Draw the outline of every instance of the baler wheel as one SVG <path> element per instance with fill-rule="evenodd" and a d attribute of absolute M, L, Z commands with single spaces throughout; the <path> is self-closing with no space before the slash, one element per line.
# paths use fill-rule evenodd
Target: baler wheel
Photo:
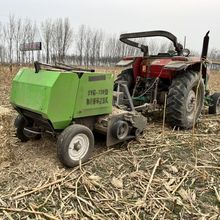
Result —
<path fill-rule="evenodd" d="M 174 127 L 185 129 L 189 129 L 193 127 L 194 122 L 196 122 L 201 112 L 203 106 L 204 100 L 204 83 L 202 79 L 200 79 L 198 72 L 188 70 L 187 72 L 181 73 L 174 78 L 168 92 L 167 101 L 167 110 L 166 115 L 169 123 Z"/>
<path fill-rule="evenodd" d="M 14 123 L 16 128 L 17 128 L 16 135 L 21 141 L 22 142 L 26 142 L 31 139 L 38 140 L 42 137 L 41 136 L 40 134 L 33 134 L 26 131 L 25 132 L 25 127 L 29 126 L 28 125 L 28 121 L 21 115 L 18 115 L 16 118 Z"/>
<path fill-rule="evenodd" d="M 209 107 L 209 114 L 218 114 L 216 115 L 220 114 L 220 92 L 218 92 L 214 93 L 214 94 L 210 96 L 211 100 L 211 105 Z"/>
<path fill-rule="evenodd" d="M 129 126 L 127 122 L 122 120 L 119 120 L 113 124 L 112 129 L 112 136 L 117 139 L 120 140 L 122 140 L 126 138 L 129 132 Z"/>
<path fill-rule="evenodd" d="M 58 138 L 57 149 L 58 158 L 59 158 L 62 163 L 66 166 L 71 168 L 80 164 L 80 160 L 82 164 L 83 163 L 87 161 L 91 155 L 93 151 L 94 147 L 94 137 L 92 131 L 87 127 L 83 125 L 77 124 L 73 124 L 65 129 Z"/>

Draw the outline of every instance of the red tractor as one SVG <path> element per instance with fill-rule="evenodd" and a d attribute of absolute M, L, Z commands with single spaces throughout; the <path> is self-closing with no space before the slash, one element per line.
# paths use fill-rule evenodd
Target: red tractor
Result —
<path fill-rule="evenodd" d="M 166 31 L 151 31 L 147 32 L 129 33 L 120 35 L 120 41 L 121 41 L 131 46 L 138 48 L 143 52 L 143 56 L 139 57 L 126 57 L 118 63 L 121 66 L 127 66 L 132 65 L 132 68 L 124 69 L 118 76 L 115 82 L 115 86 L 114 90 L 122 90 L 126 88 L 119 86 L 126 83 L 129 93 L 128 97 L 123 99 L 124 103 L 128 100 L 133 101 L 133 105 L 135 109 L 143 109 L 139 106 L 148 107 L 153 106 L 159 108 L 164 105 L 166 99 L 166 117 L 169 123 L 173 126 L 186 129 L 192 128 L 193 125 L 197 120 L 201 112 L 204 102 L 205 97 L 208 96 L 208 92 L 206 88 L 208 76 L 207 65 L 208 64 L 207 55 L 209 39 L 208 31 L 204 38 L 202 53 L 201 57 L 196 57 L 190 56 L 190 51 L 182 46 L 174 35 Z M 157 36 L 167 38 L 172 42 L 175 50 L 164 53 L 159 53 L 156 55 L 150 55 L 149 53 L 148 46 L 137 42 L 133 39 L 151 37 L 159 37 Z M 210 113 L 216 113 L 220 110 L 219 105 L 219 99 L 220 95 L 215 94 L 210 109 Z"/>

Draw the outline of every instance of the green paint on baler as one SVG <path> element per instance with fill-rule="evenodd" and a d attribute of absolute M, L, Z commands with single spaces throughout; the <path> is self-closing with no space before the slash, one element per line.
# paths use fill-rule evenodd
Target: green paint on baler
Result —
<path fill-rule="evenodd" d="M 89 73 L 84 73 L 80 79 L 78 93 L 73 117 L 75 118 L 84 117 L 92 115 L 96 115 L 107 114 L 112 112 L 112 105 L 113 89 L 114 79 L 113 74 L 90 73 Z"/>
<path fill-rule="evenodd" d="M 68 73 L 62 73 L 55 71 L 47 71 L 43 70 L 35 73 L 33 69 L 29 69 L 25 68 L 19 72 L 16 76 L 13 81 L 11 95 L 11 103 L 15 106 L 17 106 L 36 113 L 41 114 L 45 118 L 50 120 L 56 130 L 66 126 L 70 123 L 72 119 L 73 111 L 74 106 L 77 92 L 79 79 L 77 75 Z"/>
<path fill-rule="evenodd" d="M 37 73 L 35 73 L 34 69 L 24 68 L 17 73 L 12 84 L 11 97 L 10 99 L 13 106 L 28 110 L 32 112 L 40 114 L 43 118 L 48 119 L 52 124 L 55 129 L 63 129 L 69 125 L 75 118 L 98 115 L 111 113 L 112 109 L 113 74 L 89 73 L 78 74 L 74 72 L 66 72 L 41 70 Z"/>

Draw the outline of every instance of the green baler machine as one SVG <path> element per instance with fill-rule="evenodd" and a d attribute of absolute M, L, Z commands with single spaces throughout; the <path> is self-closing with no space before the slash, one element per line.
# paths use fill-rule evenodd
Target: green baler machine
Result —
<path fill-rule="evenodd" d="M 108 114 L 112 112 L 112 98 L 114 78 L 113 74 L 107 73 L 108 74 L 86 72 L 79 77 L 80 73 L 74 72 L 67 72 L 42 70 L 37 73 L 35 73 L 34 69 L 24 68 L 19 71 L 19 72 L 13 80 L 11 96 L 11 102 L 14 107 L 21 108 L 28 111 L 34 112 L 40 115 L 45 119 L 50 121 L 54 129 L 63 129 L 71 123 L 73 118 L 79 118 L 93 116 L 103 114 Z"/>
<path fill-rule="evenodd" d="M 88 160 L 94 148 L 94 139 L 93 132 L 99 132 L 107 135 L 107 145 L 109 146 L 136 136 L 143 130 L 146 124 L 146 118 L 134 110 L 130 111 L 125 111 L 112 106 L 113 102 L 113 94 L 114 76 L 110 73 L 99 73 L 91 71 L 55 66 L 46 65 L 35 62 L 35 69 L 27 68 L 22 68 L 15 77 L 12 84 L 11 97 L 11 103 L 19 114 L 15 121 L 15 125 L 17 129 L 17 137 L 22 141 L 41 138 L 43 133 L 49 133 L 58 138 L 57 149 L 59 159 L 68 167 L 72 167 Z"/>

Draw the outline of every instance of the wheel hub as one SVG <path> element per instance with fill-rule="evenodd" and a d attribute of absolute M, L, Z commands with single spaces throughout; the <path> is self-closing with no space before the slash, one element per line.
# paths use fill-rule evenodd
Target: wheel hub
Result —
<path fill-rule="evenodd" d="M 69 145 L 69 147 L 68 151 L 69 155 L 72 160 L 77 160 L 77 161 L 83 158 L 86 154 L 89 148 L 89 139 L 86 134 L 80 133 L 82 134 L 78 134 L 73 137 Z"/>
<path fill-rule="evenodd" d="M 81 148 L 82 147 L 80 142 L 79 141 L 75 143 L 73 147 L 74 150 L 79 151 Z"/>
<path fill-rule="evenodd" d="M 195 107 L 196 99 L 196 95 L 194 91 L 192 89 L 189 93 L 186 103 L 186 109 L 188 113 L 192 113 Z"/>
<path fill-rule="evenodd" d="M 127 136 L 128 132 L 128 127 L 127 123 L 123 123 L 125 124 L 120 125 L 118 129 L 118 134 L 117 132 L 118 139 L 122 140 L 123 139 Z"/>
<path fill-rule="evenodd" d="M 120 137 L 123 136 L 126 130 L 125 125 L 124 125 L 120 127 L 118 133 L 118 134 Z"/>

